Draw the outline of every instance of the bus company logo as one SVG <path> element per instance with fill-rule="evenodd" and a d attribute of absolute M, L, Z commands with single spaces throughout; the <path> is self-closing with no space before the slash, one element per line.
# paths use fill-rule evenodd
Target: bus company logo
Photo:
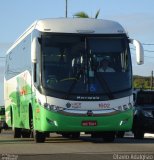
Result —
<path fill-rule="evenodd" d="M 110 104 L 108 103 L 100 103 L 99 106 L 99 108 L 104 109 L 110 109 Z"/>
<path fill-rule="evenodd" d="M 81 103 L 79 102 L 75 102 L 71 104 L 72 106 L 72 108 L 78 109 L 76 108 L 81 108 Z"/>
<path fill-rule="evenodd" d="M 75 108 L 73 109 L 81 108 L 81 103 L 80 102 L 76 102 L 70 103 L 69 101 L 66 105 L 67 108 Z"/>
<path fill-rule="evenodd" d="M 66 105 L 67 108 L 70 108 L 71 107 L 71 103 L 68 102 Z"/>

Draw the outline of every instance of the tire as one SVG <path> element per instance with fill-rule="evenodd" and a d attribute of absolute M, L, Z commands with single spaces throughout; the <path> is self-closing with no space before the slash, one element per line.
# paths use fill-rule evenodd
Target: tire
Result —
<path fill-rule="evenodd" d="M 31 132 L 30 130 L 23 129 L 21 132 L 22 138 L 30 138 Z"/>
<path fill-rule="evenodd" d="M 21 138 L 21 128 L 19 128 L 13 127 L 14 126 L 13 115 L 12 108 L 11 110 L 11 124 L 12 124 L 13 136 L 15 138 Z"/>
<path fill-rule="evenodd" d="M 114 141 L 115 139 L 115 137 L 116 133 L 114 132 L 103 132 L 103 136 L 102 134 L 104 142 L 110 143 Z"/>
<path fill-rule="evenodd" d="M 38 143 L 44 143 L 46 138 L 46 134 L 42 132 L 37 131 L 34 129 L 33 116 L 33 112 L 31 104 L 29 107 L 29 121 L 30 133 L 30 137 L 33 138 L 34 138 L 35 142 Z"/>
<path fill-rule="evenodd" d="M 34 131 L 34 138 L 36 143 L 44 143 L 46 138 L 46 134 L 42 132 L 36 131 Z"/>
<path fill-rule="evenodd" d="M 15 128 L 13 129 L 14 133 L 14 138 L 21 138 L 21 128 Z"/>
<path fill-rule="evenodd" d="M 14 127 L 13 114 L 12 108 L 10 109 L 11 117 L 11 122 L 13 133 L 13 137 L 16 138 L 21 138 L 21 128 L 18 128 Z"/>
<path fill-rule="evenodd" d="M 3 129 L 7 130 L 8 128 L 8 126 L 6 122 L 4 122 L 3 127 Z"/>
<path fill-rule="evenodd" d="M 46 138 L 50 138 L 50 133 L 46 133 L 45 136 L 46 134 Z"/>
<path fill-rule="evenodd" d="M 137 128 L 137 129 L 134 130 L 134 139 L 143 139 L 144 138 L 144 134 L 143 130 Z"/>
<path fill-rule="evenodd" d="M 134 134 L 134 139 L 143 139 L 144 137 L 144 132 L 139 124 L 140 124 L 138 119 L 136 118 L 134 118 L 133 126 L 132 130 Z"/>
<path fill-rule="evenodd" d="M 119 138 L 123 138 L 125 134 L 125 132 L 123 131 L 119 131 L 116 133 L 116 137 Z"/>

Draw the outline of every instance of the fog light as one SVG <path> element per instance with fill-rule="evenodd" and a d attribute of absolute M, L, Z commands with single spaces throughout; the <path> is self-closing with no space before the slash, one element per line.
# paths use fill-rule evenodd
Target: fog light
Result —
<path fill-rule="evenodd" d="M 57 121 L 46 118 L 47 122 L 52 125 L 57 126 L 58 126 L 58 125 Z"/>
<path fill-rule="evenodd" d="M 125 125 L 128 121 L 128 119 L 124 120 L 123 119 L 120 123 L 120 126 Z"/>

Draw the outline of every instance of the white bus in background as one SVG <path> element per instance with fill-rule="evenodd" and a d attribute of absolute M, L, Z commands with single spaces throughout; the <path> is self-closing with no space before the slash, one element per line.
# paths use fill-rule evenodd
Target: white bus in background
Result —
<path fill-rule="evenodd" d="M 61 18 L 57 19 L 47 19 L 39 20 L 32 24 L 19 38 L 8 51 L 6 56 L 5 77 L 5 100 L 6 120 L 8 125 L 14 129 L 14 137 L 30 137 L 32 131 L 36 142 L 44 142 L 47 135 L 52 132 L 61 133 L 64 137 L 79 138 L 81 132 L 90 133 L 94 137 L 102 137 L 107 142 L 114 141 L 115 135 L 117 131 L 128 131 L 132 128 L 133 114 L 132 71 L 132 64 L 129 43 L 133 44 L 136 48 L 137 64 L 143 64 L 144 59 L 142 46 L 139 41 L 129 38 L 122 26 L 116 22 L 108 20 L 81 18 Z M 100 68 L 104 60 L 107 60 L 108 67 L 112 68 L 115 72 L 101 72 Z"/>

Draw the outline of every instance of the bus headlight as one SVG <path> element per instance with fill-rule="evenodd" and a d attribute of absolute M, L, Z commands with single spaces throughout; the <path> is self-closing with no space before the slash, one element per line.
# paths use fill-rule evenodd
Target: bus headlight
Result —
<path fill-rule="evenodd" d="M 122 111 L 123 111 L 123 107 L 122 106 L 118 106 L 117 109 L 117 110 Z"/>
<path fill-rule="evenodd" d="M 53 105 L 46 103 L 44 104 L 44 108 L 50 111 L 52 111 L 56 112 L 64 110 L 64 108 L 62 107 L 58 107 L 60 106 Z"/>
<path fill-rule="evenodd" d="M 133 107 L 132 103 L 128 103 L 128 105 L 126 104 L 127 105 L 123 105 L 123 110 L 125 111 L 133 108 Z"/>
<path fill-rule="evenodd" d="M 123 105 L 123 108 L 125 111 L 129 109 L 129 106 L 127 105 Z"/>
<path fill-rule="evenodd" d="M 128 103 L 129 109 L 133 109 L 133 107 L 132 103 Z"/>
<path fill-rule="evenodd" d="M 133 108 L 131 107 L 133 107 L 131 103 L 130 102 L 127 106 L 127 104 L 120 106 L 116 107 L 116 110 L 121 111 L 125 111 L 131 109 Z"/>

